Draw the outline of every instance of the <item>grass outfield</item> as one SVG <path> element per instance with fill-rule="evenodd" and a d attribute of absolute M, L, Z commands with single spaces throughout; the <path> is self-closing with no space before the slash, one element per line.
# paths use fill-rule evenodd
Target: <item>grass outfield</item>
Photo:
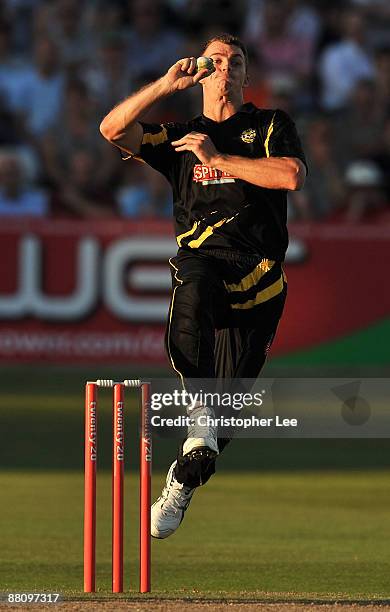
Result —
<path fill-rule="evenodd" d="M 152 542 L 152 597 L 211 599 L 257 599 L 263 601 L 340 600 L 361 601 L 389 599 L 390 559 L 389 555 L 390 527 L 388 519 L 390 450 L 389 440 L 238 440 L 229 446 L 219 460 L 219 470 L 207 486 L 197 491 L 182 526 L 171 539 Z M 82 598 L 83 421 L 82 381 L 91 373 L 79 370 L 10 370 L 3 379 L 0 400 L 0 591 L 55 591 L 69 597 Z M 110 403 L 107 395 L 101 406 L 98 493 L 98 521 L 97 578 L 100 597 L 110 597 L 111 552 Z M 130 431 L 127 448 L 125 581 L 133 597 L 138 597 L 137 554 L 137 513 L 138 491 L 136 475 L 136 402 L 129 401 L 126 426 Z M 156 439 L 154 451 L 154 497 L 159 494 L 170 459 L 174 453 L 175 441 Z"/>
<path fill-rule="evenodd" d="M 152 583 L 154 596 L 239 597 L 267 593 L 270 600 L 283 594 L 288 599 L 306 597 L 352 599 L 388 598 L 390 568 L 388 546 L 390 531 L 388 516 L 390 497 L 387 472 L 283 473 L 257 473 L 220 474 L 209 486 L 197 491 L 184 522 L 175 536 L 165 541 L 153 541 L 153 566 Z M 0 573 L 3 591 L 54 591 L 69 595 L 82 595 L 82 473 L 62 472 L 19 473 L 1 472 L 0 486 L 7 499 L 0 511 L 2 530 L 0 545 L 1 559 Z M 102 473 L 99 480 L 97 578 L 100 594 L 110 594 L 110 557 L 110 474 Z M 126 512 L 126 583 L 135 594 L 138 586 L 137 563 L 137 480 L 133 475 L 127 479 Z M 154 493 L 158 494 L 162 479 L 162 473 L 154 478 Z"/>

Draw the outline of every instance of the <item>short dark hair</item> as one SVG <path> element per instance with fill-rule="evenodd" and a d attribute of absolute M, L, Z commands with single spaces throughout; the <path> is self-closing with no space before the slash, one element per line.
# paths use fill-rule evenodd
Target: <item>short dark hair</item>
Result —
<path fill-rule="evenodd" d="M 205 42 L 202 48 L 202 55 L 211 43 L 218 41 L 231 46 L 236 46 L 242 50 L 244 56 L 246 68 L 247 70 L 249 61 L 248 58 L 248 53 L 247 49 L 245 45 L 237 36 L 227 33 L 223 33 L 214 36 Z"/>

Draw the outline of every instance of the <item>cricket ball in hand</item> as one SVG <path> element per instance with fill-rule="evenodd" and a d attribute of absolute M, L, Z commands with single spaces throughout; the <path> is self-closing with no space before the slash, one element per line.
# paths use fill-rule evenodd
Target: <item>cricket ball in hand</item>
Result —
<path fill-rule="evenodd" d="M 208 57 L 202 56 L 197 58 L 196 62 L 197 66 L 197 71 L 199 72 L 200 70 L 207 69 L 209 73 L 205 76 L 208 76 L 215 71 L 215 67 L 212 59 Z"/>

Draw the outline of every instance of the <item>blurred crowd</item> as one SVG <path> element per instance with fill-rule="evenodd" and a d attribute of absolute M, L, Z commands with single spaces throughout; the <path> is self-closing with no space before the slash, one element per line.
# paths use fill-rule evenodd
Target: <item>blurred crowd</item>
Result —
<path fill-rule="evenodd" d="M 162 75 L 178 58 L 199 55 L 204 40 L 225 31 L 239 35 L 248 46 L 250 58 L 250 83 L 244 97 L 260 107 L 282 108 L 292 115 L 302 136 L 310 170 L 304 190 L 290 194 L 290 218 L 294 220 L 320 220 L 354 222 L 390 222 L 390 0 L 99 0 L 0 0 L 0 215 L 90 218 L 151 216 L 168 218 L 171 214 L 171 189 L 164 178 L 144 164 L 122 160 L 118 150 L 104 141 L 99 131 L 100 120 L 116 104 L 138 88 Z M 201 87 L 177 94 L 154 107 L 145 120 L 162 122 L 187 120 L 201 112 Z"/>

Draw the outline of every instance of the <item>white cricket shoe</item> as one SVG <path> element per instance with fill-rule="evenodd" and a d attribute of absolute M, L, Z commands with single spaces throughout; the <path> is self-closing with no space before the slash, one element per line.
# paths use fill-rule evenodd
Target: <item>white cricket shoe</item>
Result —
<path fill-rule="evenodd" d="M 215 424 L 215 412 L 210 408 L 205 406 L 197 402 L 194 406 L 187 409 L 189 415 L 192 419 L 192 423 L 188 428 L 186 440 L 183 442 L 182 455 L 184 456 L 198 449 L 202 449 L 209 451 L 209 455 L 216 457 L 219 453 L 217 438 L 217 428 Z"/>
<path fill-rule="evenodd" d="M 161 539 L 166 538 L 176 531 L 183 519 L 185 511 L 188 507 L 193 495 L 195 489 L 178 482 L 175 477 L 174 471 L 177 461 L 175 460 L 172 464 L 168 472 L 165 485 L 160 496 L 151 508 L 151 533 L 152 537 Z"/>

